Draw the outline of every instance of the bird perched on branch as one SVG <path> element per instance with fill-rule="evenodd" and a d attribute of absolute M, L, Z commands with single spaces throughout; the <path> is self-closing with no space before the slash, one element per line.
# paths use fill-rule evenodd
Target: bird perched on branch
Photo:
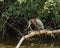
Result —
<path fill-rule="evenodd" d="M 44 26 L 41 20 L 37 18 L 31 18 L 28 23 L 28 29 L 29 27 L 32 31 L 33 30 L 31 26 L 32 23 L 34 25 L 36 30 L 44 29 Z"/>

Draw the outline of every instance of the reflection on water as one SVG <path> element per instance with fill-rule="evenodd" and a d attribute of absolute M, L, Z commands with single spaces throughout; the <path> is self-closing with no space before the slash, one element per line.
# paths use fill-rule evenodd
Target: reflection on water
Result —
<path fill-rule="evenodd" d="M 59 45 L 51 44 L 38 44 L 32 43 L 29 45 L 23 45 L 19 48 L 60 48 L 60 46 Z M 0 48 L 15 48 L 15 46 L 7 45 L 0 45 Z"/>
<path fill-rule="evenodd" d="M 26 40 L 24 40 L 20 48 L 60 48 L 60 38 L 56 37 L 56 39 L 55 39 L 48 37 L 46 38 L 30 38 Z M 15 48 L 19 40 L 20 39 L 18 39 L 15 37 L 16 38 L 12 37 L 10 38 L 2 40 L 0 37 L 0 48 Z M 38 37 L 38 36 L 37 35 L 37 37 Z"/>

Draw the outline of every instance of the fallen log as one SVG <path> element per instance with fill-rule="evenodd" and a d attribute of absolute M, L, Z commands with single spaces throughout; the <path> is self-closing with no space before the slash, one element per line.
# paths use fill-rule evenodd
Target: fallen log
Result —
<path fill-rule="evenodd" d="M 49 34 L 60 33 L 60 30 L 52 30 L 54 31 L 48 30 L 41 30 L 37 31 L 29 31 L 30 33 L 22 37 L 20 41 L 18 43 L 16 47 L 17 48 L 19 48 L 21 45 L 23 41 L 24 40 L 28 38 L 32 37 L 36 35 L 44 34 L 48 34 L 49 36 Z"/>

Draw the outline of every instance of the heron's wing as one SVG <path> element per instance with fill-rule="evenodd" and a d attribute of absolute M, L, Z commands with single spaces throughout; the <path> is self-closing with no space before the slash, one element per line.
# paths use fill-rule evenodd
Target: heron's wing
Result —
<path fill-rule="evenodd" d="M 44 26 L 41 20 L 37 18 L 36 17 L 36 22 L 41 29 L 44 29 Z"/>

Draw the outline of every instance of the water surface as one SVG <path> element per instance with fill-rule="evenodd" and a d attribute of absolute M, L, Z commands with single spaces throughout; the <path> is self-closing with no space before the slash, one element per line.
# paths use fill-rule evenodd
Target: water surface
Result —
<path fill-rule="evenodd" d="M 50 44 L 38 44 L 32 43 L 29 45 L 21 45 L 21 47 L 19 48 L 60 48 L 60 45 Z M 0 48 L 15 48 L 15 46 L 11 45 L 0 45 Z"/>

